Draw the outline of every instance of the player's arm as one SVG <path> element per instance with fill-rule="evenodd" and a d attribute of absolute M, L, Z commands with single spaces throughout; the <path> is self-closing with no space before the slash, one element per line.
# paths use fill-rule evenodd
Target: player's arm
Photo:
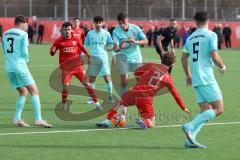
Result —
<path fill-rule="evenodd" d="M 120 51 L 120 45 L 119 47 L 120 43 L 120 39 L 119 39 L 117 34 L 115 34 L 117 33 L 113 31 L 113 37 L 112 35 L 114 46 L 113 50 L 116 52 Z"/>
<path fill-rule="evenodd" d="M 170 42 L 170 47 L 173 54 L 175 55 L 174 44 L 174 40 L 173 38 Z"/>
<path fill-rule="evenodd" d="M 134 37 L 130 37 L 130 40 L 131 42 L 139 45 L 143 45 L 148 44 L 148 40 L 146 36 L 140 28 L 136 26 L 137 34 L 137 36 L 138 40 L 135 40 Z"/>
<path fill-rule="evenodd" d="M 162 54 L 164 54 L 165 51 L 164 50 L 162 44 L 162 40 L 163 40 L 166 38 L 160 34 L 160 35 L 157 36 L 157 44 Z"/>
<path fill-rule="evenodd" d="M 82 44 L 80 41 L 80 39 L 78 45 L 81 51 L 85 54 L 87 58 L 88 64 L 90 64 L 90 55 L 88 51 Z M 78 53 L 81 54 L 81 53 L 82 52 Z"/>
<path fill-rule="evenodd" d="M 210 47 L 210 51 L 211 57 L 216 66 L 219 67 L 219 71 L 222 76 L 226 70 L 226 67 L 223 62 L 217 51 L 218 48 L 217 47 L 218 39 L 216 34 L 215 34 L 211 35 L 211 36 L 209 40 L 210 42 L 209 41 Z"/>
<path fill-rule="evenodd" d="M 25 35 L 22 42 L 23 42 L 22 46 L 22 48 L 23 46 L 22 51 L 23 56 L 25 59 L 27 63 L 29 61 L 28 56 L 29 52 L 28 49 L 29 45 L 28 36 L 26 33 Z"/>
<path fill-rule="evenodd" d="M 190 114 L 190 112 L 186 107 L 184 103 L 181 98 L 181 97 L 176 88 L 171 77 L 168 75 L 166 76 L 168 76 L 166 86 L 167 84 L 167 87 L 169 91 L 172 95 L 176 102 L 182 110 Z"/>
<path fill-rule="evenodd" d="M 192 78 L 189 65 L 188 61 L 189 53 L 187 46 L 187 45 L 186 43 L 183 49 L 181 61 L 182 62 L 182 66 L 184 70 L 186 76 L 186 80 L 187 86 L 191 86 L 192 84 Z"/>
<path fill-rule="evenodd" d="M 58 46 L 58 40 L 56 40 L 52 45 L 50 48 L 50 55 L 53 56 L 54 56 L 57 51 L 59 47 Z"/>

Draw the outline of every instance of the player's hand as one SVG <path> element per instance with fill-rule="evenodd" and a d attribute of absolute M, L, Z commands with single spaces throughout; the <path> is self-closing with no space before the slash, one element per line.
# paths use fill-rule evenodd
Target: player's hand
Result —
<path fill-rule="evenodd" d="M 126 42 L 124 41 L 122 41 L 119 46 L 120 49 L 124 49 L 126 46 Z"/>
<path fill-rule="evenodd" d="M 191 76 L 187 76 L 186 81 L 187 87 L 190 86 L 192 86 L 192 77 Z"/>
<path fill-rule="evenodd" d="M 190 109 L 189 111 L 186 107 L 183 111 L 189 114 L 191 114 Z"/>
<path fill-rule="evenodd" d="M 224 74 L 226 70 L 226 66 L 224 65 L 223 67 L 219 69 L 219 72 L 222 77 L 223 75 Z"/>
<path fill-rule="evenodd" d="M 136 44 L 137 44 L 137 42 L 134 37 L 130 37 L 130 42 Z"/>

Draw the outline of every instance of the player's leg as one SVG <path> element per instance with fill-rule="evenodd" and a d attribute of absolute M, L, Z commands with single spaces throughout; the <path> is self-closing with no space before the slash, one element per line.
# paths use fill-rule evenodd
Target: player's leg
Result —
<path fill-rule="evenodd" d="M 223 104 L 222 95 L 220 90 L 217 84 L 210 84 L 212 85 L 201 86 L 197 87 L 196 90 L 198 101 L 201 108 L 202 112 L 197 115 L 192 121 L 188 123 L 183 125 L 183 129 L 188 139 L 191 143 L 195 143 L 196 142 L 192 134 L 196 128 L 195 135 L 200 131 L 201 127 L 199 127 L 204 123 L 215 118 L 217 116 L 222 114 L 223 112 Z"/>
<path fill-rule="evenodd" d="M 118 110 L 121 106 L 121 102 L 120 101 L 116 101 L 118 102 L 115 102 L 114 107 L 109 110 L 107 116 L 108 117 L 104 120 L 100 122 L 97 122 L 96 125 L 98 127 L 105 127 L 105 128 L 110 126 L 111 122 L 111 121 L 116 114 L 117 116 L 117 112 Z"/>
<path fill-rule="evenodd" d="M 28 93 L 27 89 L 24 87 L 19 87 L 17 88 L 16 88 L 19 93 L 19 95 L 16 102 L 16 107 L 15 116 L 13 121 L 13 125 L 21 127 L 30 127 L 30 125 L 26 124 L 22 119 L 21 115 L 25 104 L 26 98 L 26 97 Z"/>
<path fill-rule="evenodd" d="M 41 126 L 47 128 L 51 128 L 52 126 L 52 125 L 43 120 L 41 114 L 41 105 L 39 95 L 38 89 L 36 84 L 32 84 L 27 86 L 26 87 L 31 96 L 31 100 L 34 111 L 35 125 L 37 126 Z"/>
<path fill-rule="evenodd" d="M 61 76 L 62 80 L 62 86 L 63 84 L 62 91 L 62 105 L 63 109 L 66 109 L 64 110 L 68 109 L 67 106 L 67 100 L 69 92 L 69 87 L 71 79 L 72 79 L 73 73 L 69 71 L 63 69 L 62 72 Z"/>
<path fill-rule="evenodd" d="M 114 116 L 117 115 L 117 110 L 118 112 L 119 108 L 127 108 L 127 106 L 131 106 L 136 104 L 134 94 L 131 93 L 133 92 L 125 92 L 122 97 L 122 99 L 116 102 L 115 103 L 113 108 L 108 111 L 108 114 L 106 119 L 100 122 L 98 122 L 95 124 L 99 127 L 109 127 L 110 125 L 110 123 Z"/>
<path fill-rule="evenodd" d="M 127 92 L 128 88 L 127 89 L 128 81 L 128 74 L 122 74 L 120 75 L 121 81 L 120 92 L 120 96 L 122 99 L 123 94 Z M 127 107 L 123 107 L 122 110 L 122 111 L 125 115 L 127 112 Z"/>
<path fill-rule="evenodd" d="M 95 88 L 96 76 L 89 76 L 89 81 L 91 86 L 95 91 Z M 89 98 L 87 103 L 89 104 L 93 104 L 94 102 L 91 96 L 90 98 Z"/>
<path fill-rule="evenodd" d="M 109 103 L 114 103 L 114 99 L 112 94 L 113 88 L 112 82 L 110 76 L 108 75 L 103 76 L 104 79 L 106 84 L 106 88 L 109 94 L 109 100 L 108 98 Z"/>
<path fill-rule="evenodd" d="M 17 78 L 21 76 L 21 73 L 11 72 L 7 72 L 7 75 L 11 85 L 14 89 L 15 87 L 18 92 L 19 92 L 19 95 L 16 101 L 16 108 L 15 115 L 13 121 L 13 125 L 23 127 L 29 127 L 29 125 L 25 123 L 22 119 L 21 115 L 23 110 L 26 99 L 27 94 L 27 90 L 24 86 L 23 88 L 20 79 L 21 81 L 21 78 Z"/>
<path fill-rule="evenodd" d="M 79 68 L 78 68 L 76 72 L 74 74 L 83 85 L 84 85 L 88 92 L 91 97 L 96 105 L 96 109 L 101 110 L 102 108 L 101 104 L 100 104 L 96 95 L 96 93 L 94 89 L 92 87 L 86 74 L 83 67 Z"/>

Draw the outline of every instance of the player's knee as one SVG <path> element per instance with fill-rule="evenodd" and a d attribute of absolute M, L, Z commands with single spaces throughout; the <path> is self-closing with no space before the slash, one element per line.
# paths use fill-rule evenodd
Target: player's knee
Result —
<path fill-rule="evenodd" d="M 218 116 L 222 115 L 224 111 L 223 108 L 220 108 L 216 110 L 216 116 Z"/>
<path fill-rule="evenodd" d="M 39 95 L 39 93 L 37 87 L 33 86 L 29 86 L 28 88 L 27 86 L 27 89 L 31 96 L 34 95 Z"/>
<path fill-rule="evenodd" d="M 28 91 L 26 89 L 23 89 L 19 90 L 19 95 L 22 96 L 27 96 L 28 95 Z"/>

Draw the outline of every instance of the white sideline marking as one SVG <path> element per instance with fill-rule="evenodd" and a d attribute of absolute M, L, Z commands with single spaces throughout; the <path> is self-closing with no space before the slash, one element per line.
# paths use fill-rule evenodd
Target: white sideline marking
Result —
<path fill-rule="evenodd" d="M 17 135 L 23 135 L 40 134 L 45 134 L 62 133 L 68 133 L 83 132 L 100 131 L 105 131 L 120 130 L 124 130 L 136 128 L 137 127 L 132 127 L 128 128 L 115 128 L 105 129 L 107 128 L 103 129 L 104 128 L 98 129 L 89 129 L 73 130 L 67 130 L 63 131 L 65 130 L 59 131 L 51 131 L 35 132 L 25 132 L 13 133 L 15 132 L 11 133 L 1 133 L 0 136 Z M 218 123 L 211 123 L 205 124 L 206 126 L 219 125 L 229 125 L 240 124 L 240 122 L 222 122 Z M 179 127 L 182 125 L 177 125 L 178 124 L 174 125 L 158 126 L 155 127 L 158 128 L 172 128 Z"/>

